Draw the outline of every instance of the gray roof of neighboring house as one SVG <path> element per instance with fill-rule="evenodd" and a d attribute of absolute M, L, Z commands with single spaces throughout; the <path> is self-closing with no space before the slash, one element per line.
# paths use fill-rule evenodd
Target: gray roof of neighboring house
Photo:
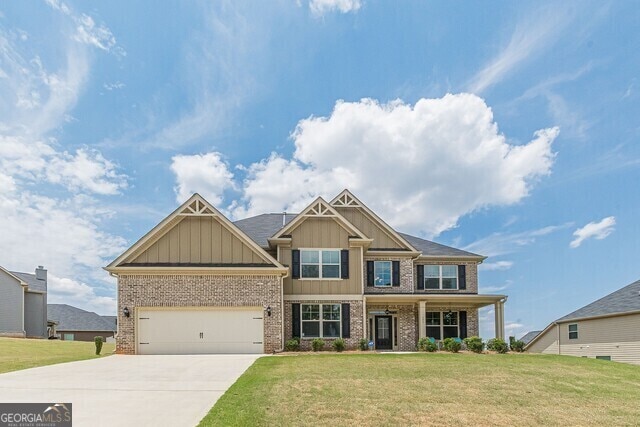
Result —
<path fill-rule="evenodd" d="M 268 239 L 274 235 L 285 225 L 297 216 L 297 214 L 267 213 L 233 222 L 236 226 L 255 242 L 262 247 L 269 247 Z M 283 214 L 285 218 L 283 226 Z"/>
<path fill-rule="evenodd" d="M 557 320 L 557 322 L 588 317 L 592 317 L 623 313 L 627 312 L 640 311 L 640 279 L 600 299 L 577 310 Z"/>
<path fill-rule="evenodd" d="M 536 331 L 531 331 L 527 333 L 522 337 L 521 336 L 520 341 L 524 342 L 525 344 L 526 345 L 538 335 L 543 331 L 538 330 Z"/>
<path fill-rule="evenodd" d="M 274 235 L 284 226 L 297 216 L 297 214 L 270 213 L 256 216 L 236 221 L 233 223 L 238 227 L 261 247 L 269 247 L 268 239 Z M 404 238 L 424 255 L 428 256 L 475 257 L 482 257 L 473 253 L 440 244 L 403 233 L 398 233 Z M 283 214 L 284 216 L 284 225 L 283 222 Z"/>
<path fill-rule="evenodd" d="M 58 322 L 57 330 L 62 331 L 115 331 L 114 325 L 110 321 L 95 313 L 87 311 L 65 304 L 47 304 L 47 316 L 49 320 L 53 320 Z"/>
<path fill-rule="evenodd" d="M 24 282 L 28 284 L 28 290 L 43 292 L 47 292 L 47 286 L 46 281 L 40 280 L 36 278 L 35 274 L 28 273 L 16 272 L 11 271 L 10 273 L 14 275 Z"/>
<path fill-rule="evenodd" d="M 108 322 L 112 327 L 115 332 L 117 329 L 117 316 L 101 316 L 102 318 Z"/>

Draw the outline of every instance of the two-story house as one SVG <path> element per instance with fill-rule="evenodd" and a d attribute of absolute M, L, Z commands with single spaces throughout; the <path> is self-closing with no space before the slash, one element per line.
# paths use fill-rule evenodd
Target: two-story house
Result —
<path fill-rule="evenodd" d="M 485 257 L 397 232 L 346 189 L 329 203 L 319 197 L 299 214 L 265 214 L 232 222 L 197 194 L 193 196 L 108 266 L 106 270 L 118 277 L 118 321 L 117 352 L 133 354 L 217 353 L 268 353 L 282 350 L 286 339 L 300 337 L 302 348 L 309 348 L 311 340 L 318 337 L 328 341 L 342 337 L 352 349 L 363 338 L 373 342 L 377 350 L 414 351 L 420 337 L 446 338 L 479 335 L 478 308 L 494 304 L 496 337 L 504 337 L 504 295 L 478 295 L 477 267 Z"/>

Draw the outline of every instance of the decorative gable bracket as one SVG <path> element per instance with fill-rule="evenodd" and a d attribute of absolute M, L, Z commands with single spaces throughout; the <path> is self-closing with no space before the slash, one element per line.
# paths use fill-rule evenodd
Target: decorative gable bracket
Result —
<path fill-rule="evenodd" d="M 206 204 L 202 202 L 198 199 L 197 199 L 185 207 L 179 214 L 181 216 L 217 216 Z"/>

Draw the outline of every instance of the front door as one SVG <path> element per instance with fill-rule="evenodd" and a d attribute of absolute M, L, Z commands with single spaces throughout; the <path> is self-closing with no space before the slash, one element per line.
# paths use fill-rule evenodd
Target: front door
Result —
<path fill-rule="evenodd" d="M 375 348 L 378 350 L 392 350 L 391 324 L 392 316 L 375 316 Z"/>

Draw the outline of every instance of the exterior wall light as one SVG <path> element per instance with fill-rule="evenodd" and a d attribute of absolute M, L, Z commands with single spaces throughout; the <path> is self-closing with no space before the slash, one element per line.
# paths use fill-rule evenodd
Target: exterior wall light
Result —
<path fill-rule="evenodd" d="M 266 309 L 267 315 L 268 316 L 270 317 L 272 312 L 272 310 L 270 306 L 269 305 Z"/>
<path fill-rule="evenodd" d="M 123 310 L 123 312 L 124 316 L 128 318 L 129 316 L 130 318 L 130 310 L 126 306 Z"/>

